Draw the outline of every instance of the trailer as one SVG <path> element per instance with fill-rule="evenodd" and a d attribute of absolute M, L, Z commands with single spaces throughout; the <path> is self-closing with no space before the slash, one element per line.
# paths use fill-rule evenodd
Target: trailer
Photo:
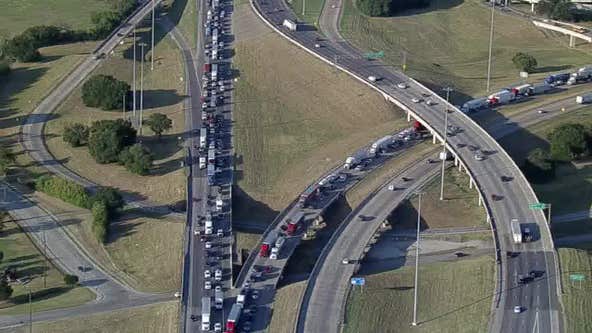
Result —
<path fill-rule="evenodd" d="M 543 82 L 543 83 L 534 84 L 529 90 L 528 94 L 530 95 L 534 95 L 543 94 L 547 92 L 552 89 L 552 86 L 547 83 Z"/>
<path fill-rule="evenodd" d="M 571 73 L 560 73 L 558 74 L 550 75 L 546 78 L 545 78 L 544 82 L 550 85 L 559 85 L 567 83 L 571 75 Z"/>
<path fill-rule="evenodd" d="M 217 290 L 215 293 L 215 308 L 219 310 L 223 309 L 223 304 L 224 298 L 223 291 L 221 290 Z"/>
<path fill-rule="evenodd" d="M 577 72 L 571 74 L 571 75 L 567 82 L 568 85 L 572 85 L 580 82 L 589 81 L 592 77 L 592 66 L 587 66 L 579 68 Z"/>
<path fill-rule="evenodd" d="M 395 138 L 391 135 L 387 135 L 389 136 L 385 136 L 378 140 L 374 142 L 371 146 L 369 153 L 375 155 L 385 150 L 389 146 L 393 143 L 394 139 Z"/>
<path fill-rule="evenodd" d="M 200 130 L 200 148 L 205 148 L 207 144 L 207 129 L 204 127 L 203 126 Z"/>
<path fill-rule="evenodd" d="M 344 168 L 347 169 L 351 169 L 353 168 L 360 163 L 366 160 L 371 158 L 372 156 L 369 151 L 370 150 L 364 149 L 358 151 L 353 155 L 348 157 L 345 162 L 344 164 Z"/>
<path fill-rule="evenodd" d="M 506 104 L 515 99 L 515 94 L 510 91 L 505 89 L 500 91 L 493 94 L 489 95 L 487 99 L 490 105 Z"/>
<path fill-rule="evenodd" d="M 277 232 L 275 231 L 271 231 L 265 238 L 262 243 L 260 249 L 259 253 L 260 257 L 268 257 L 270 253 L 271 249 L 277 238 Z"/>
<path fill-rule="evenodd" d="M 298 204 L 300 208 L 305 208 L 309 206 L 311 206 L 311 202 L 315 200 L 320 194 L 320 188 L 315 185 L 311 185 L 300 195 L 299 199 Z"/>
<path fill-rule="evenodd" d="M 211 64 L 209 63 L 204 63 L 203 68 L 204 73 L 206 73 L 210 72 L 211 68 Z"/>
<path fill-rule="evenodd" d="M 522 233 L 519 221 L 517 220 L 519 219 L 512 219 L 511 222 L 511 229 L 513 241 L 517 244 L 522 243 Z"/>
<path fill-rule="evenodd" d="M 486 98 L 477 98 L 479 99 L 475 99 L 465 102 L 461 107 L 461 111 L 465 112 L 463 113 L 468 113 L 479 110 L 488 106 L 488 99 Z"/>
<path fill-rule="evenodd" d="M 587 93 L 589 94 L 581 95 L 577 96 L 576 99 L 576 103 L 579 104 L 586 104 L 592 102 L 592 93 Z"/>
<path fill-rule="evenodd" d="M 208 185 L 214 185 L 215 181 L 215 176 L 216 172 L 215 169 L 215 165 L 212 163 L 208 163 L 207 170 Z"/>
<path fill-rule="evenodd" d="M 216 63 L 212 64 L 211 77 L 212 81 L 217 81 L 218 75 L 218 64 L 214 64 Z"/>
<path fill-rule="evenodd" d="M 298 230 L 299 226 L 303 219 L 304 215 L 304 213 L 300 211 L 297 211 L 295 215 L 290 218 L 287 219 L 286 226 L 286 234 L 290 236 L 294 235 Z"/>
<path fill-rule="evenodd" d="M 298 27 L 298 25 L 296 22 L 286 19 L 285 19 L 282 24 L 283 26 L 287 28 L 291 31 L 297 31 Z"/>
<path fill-rule="evenodd" d="M 233 333 L 237 332 L 238 325 L 242 311 L 243 305 L 239 303 L 234 303 L 227 318 L 226 327 L 226 333 Z"/>
<path fill-rule="evenodd" d="M 205 297 L 202 297 L 202 310 L 201 323 L 201 327 L 202 331 L 208 331 L 210 330 L 210 326 L 211 304 L 211 298 L 207 296 L 203 296 Z"/>

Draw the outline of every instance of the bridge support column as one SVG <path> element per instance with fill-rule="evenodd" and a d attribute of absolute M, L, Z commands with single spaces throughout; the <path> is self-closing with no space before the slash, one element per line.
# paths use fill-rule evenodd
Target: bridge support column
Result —
<path fill-rule="evenodd" d="M 459 172 L 460 172 L 464 171 L 462 169 L 462 163 L 460 163 L 459 162 L 458 167 Z"/>
<path fill-rule="evenodd" d="M 436 137 L 435 134 L 434 136 L 432 132 L 432 140 L 433 144 L 436 144 Z"/>
<path fill-rule="evenodd" d="M 571 35 L 570 36 L 569 43 L 569 47 L 574 48 L 575 46 L 575 37 Z"/>
<path fill-rule="evenodd" d="M 407 121 L 410 122 L 411 120 L 411 116 L 410 112 L 407 112 Z"/>
<path fill-rule="evenodd" d="M 483 200 L 481 195 L 479 195 L 478 198 L 478 203 L 479 207 L 482 206 L 482 202 Z"/>
<path fill-rule="evenodd" d="M 473 180 L 471 177 L 469 183 L 469 188 L 472 189 L 473 185 Z"/>
<path fill-rule="evenodd" d="M 457 156 L 455 156 L 454 163 L 455 166 L 458 166 L 459 164 L 459 160 Z"/>
<path fill-rule="evenodd" d="M 534 11 L 535 5 L 535 3 L 533 2 L 531 2 L 531 13 L 532 11 L 534 14 L 535 9 Z"/>

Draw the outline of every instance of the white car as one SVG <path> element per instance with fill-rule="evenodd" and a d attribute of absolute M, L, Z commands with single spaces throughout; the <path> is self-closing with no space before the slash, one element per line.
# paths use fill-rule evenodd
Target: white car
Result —
<path fill-rule="evenodd" d="M 395 190 L 395 186 L 392 184 L 388 186 L 388 190 L 393 191 Z"/>
<path fill-rule="evenodd" d="M 475 160 L 479 161 L 483 161 L 484 159 L 483 155 L 479 154 L 475 154 L 474 159 L 475 157 Z"/>
<path fill-rule="evenodd" d="M 202 104 L 202 109 L 206 109 L 207 108 L 207 104 L 208 103 L 204 102 Z"/>
<path fill-rule="evenodd" d="M 206 167 L 206 158 L 204 156 L 200 156 L 199 161 L 199 168 L 201 169 L 205 169 Z"/>
<path fill-rule="evenodd" d="M 222 291 L 222 287 L 218 285 L 218 286 L 215 287 L 215 291 L 218 292 Z"/>
<path fill-rule="evenodd" d="M 205 270 L 204 273 L 204 278 L 207 279 L 211 278 L 211 271 L 209 270 Z M 207 287 L 206 289 L 208 289 Z"/>
<path fill-rule="evenodd" d="M 214 324 L 214 332 L 221 332 L 222 330 L 222 324 L 219 322 L 218 322 Z"/>
<path fill-rule="evenodd" d="M 320 48 L 320 44 L 316 43 L 314 45 L 315 48 Z"/>
<path fill-rule="evenodd" d="M 372 82 L 376 82 L 377 80 L 378 79 L 374 76 L 368 76 L 368 81 Z"/>
<path fill-rule="evenodd" d="M 196 229 L 195 231 L 194 229 L 194 235 L 197 236 L 199 235 L 200 231 Z"/>
<path fill-rule="evenodd" d="M 218 269 L 216 269 L 215 274 L 215 280 L 217 281 L 221 281 L 222 279 L 222 270 Z"/>
<path fill-rule="evenodd" d="M 342 264 L 349 264 L 349 259 L 347 258 L 343 258 L 342 260 Z"/>
<path fill-rule="evenodd" d="M 212 286 L 210 281 L 205 281 L 204 289 L 205 288 L 207 290 L 211 290 Z"/>
<path fill-rule="evenodd" d="M 206 242 L 205 244 L 205 248 L 208 249 L 212 248 L 212 243 L 210 242 Z"/>
<path fill-rule="evenodd" d="M 180 293 L 182 292 L 175 292 L 174 295 L 175 298 L 180 298 L 182 294 Z"/>
<path fill-rule="evenodd" d="M 547 111 L 541 109 L 537 111 L 539 115 L 540 114 L 545 114 L 546 112 Z"/>
<path fill-rule="evenodd" d="M 435 103 L 433 101 L 429 100 L 427 100 L 426 103 L 428 106 L 434 105 Z"/>
<path fill-rule="evenodd" d="M 404 83 L 399 83 L 398 82 L 397 87 L 401 89 L 406 89 L 408 86 Z"/>
<path fill-rule="evenodd" d="M 254 300 L 258 299 L 259 296 L 259 292 L 257 290 L 253 290 L 251 294 L 251 298 Z"/>
<path fill-rule="evenodd" d="M 219 90 L 220 92 L 224 92 L 225 90 L 225 88 L 222 84 L 220 87 L 219 85 Z"/>
<path fill-rule="evenodd" d="M 514 309 L 514 313 L 521 313 L 522 311 L 522 307 L 520 306 L 515 306 Z"/>
<path fill-rule="evenodd" d="M 224 232 L 223 229 L 218 229 L 217 231 L 217 235 L 218 237 L 222 237 L 224 236 Z"/>
<path fill-rule="evenodd" d="M 421 100 L 417 98 L 412 98 L 412 102 L 414 103 L 418 103 L 422 101 Z"/>

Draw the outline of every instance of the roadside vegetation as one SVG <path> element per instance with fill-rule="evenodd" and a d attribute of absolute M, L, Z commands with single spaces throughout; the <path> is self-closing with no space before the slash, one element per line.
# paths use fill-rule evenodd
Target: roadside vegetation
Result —
<path fill-rule="evenodd" d="M 233 65 L 238 80 L 235 84 L 234 126 L 236 161 L 236 183 L 233 196 L 233 218 L 254 223 L 269 223 L 278 211 L 285 208 L 308 185 L 324 172 L 339 164 L 352 152 L 377 138 L 407 125 L 402 112 L 385 101 L 369 89 L 343 73 L 339 73 L 271 32 L 252 14 L 249 4 L 238 5 L 235 12 L 236 52 Z"/>
<path fill-rule="evenodd" d="M 405 62 L 408 75 L 425 83 L 435 90 L 450 85 L 456 90 L 452 95 L 452 101 L 466 100 L 471 96 L 485 95 L 490 21 L 490 9 L 479 0 L 469 0 L 462 2 L 454 2 L 443 0 L 433 0 L 428 8 L 407 11 L 391 18 L 371 18 L 364 15 L 355 7 L 353 0 L 345 0 L 341 23 L 341 30 L 344 37 L 363 50 L 376 52 L 384 51 L 384 61 L 400 69 Z M 512 58 L 519 52 L 527 53 L 537 59 L 538 67 L 529 75 L 529 81 L 535 81 L 543 78 L 548 73 L 582 65 L 588 64 L 592 47 L 588 44 L 579 44 L 575 50 L 567 47 L 568 39 L 562 36 L 538 30 L 530 21 L 497 12 L 495 18 L 495 36 L 494 41 L 491 85 L 493 90 L 514 83 L 520 83 L 519 70 L 513 65 Z"/>
<path fill-rule="evenodd" d="M 561 275 L 564 292 L 562 296 L 562 302 L 564 306 L 565 316 L 564 320 L 566 332 L 588 332 L 592 330 L 592 321 L 589 315 L 592 311 L 592 305 L 590 301 L 592 294 L 592 277 L 590 273 L 592 270 L 592 256 L 590 252 L 592 248 L 592 244 L 581 244 L 583 249 L 561 248 L 558 250 L 562 273 Z M 584 275 L 584 280 L 580 282 L 570 280 L 570 275 L 579 275 Z"/>
<path fill-rule="evenodd" d="M 488 255 L 477 258 L 451 262 L 420 265 L 418 297 L 419 308 L 418 317 L 419 326 L 412 328 L 414 285 L 414 266 L 407 266 L 382 273 L 366 276 L 366 284 L 362 290 L 357 287 L 351 290 L 347 303 L 344 332 L 487 332 L 494 287 L 494 259 Z"/>
<path fill-rule="evenodd" d="M 52 263 L 48 261 L 17 224 L 12 221 L 5 212 L 0 210 L 0 315 L 13 315 L 27 313 L 28 309 L 28 289 L 31 289 L 33 312 L 75 306 L 93 300 L 96 296 L 86 288 L 79 287 L 74 284 L 68 284 L 64 279 L 65 275 L 56 268 Z M 26 282 L 26 286 L 20 283 L 16 279 Z"/>
<path fill-rule="evenodd" d="M 133 308 L 129 309 L 97 314 L 50 322 L 46 322 L 34 323 L 32 333 L 49 333 L 53 332 L 72 333 L 102 333 L 106 332 L 115 333 L 170 333 L 179 331 L 178 325 L 179 321 L 178 316 L 179 313 L 178 302 L 169 302 L 153 305 Z M 29 333 L 29 329 L 27 325 L 16 327 L 5 330 L 0 329 L 1 333 Z"/>
<path fill-rule="evenodd" d="M 305 290 L 306 285 L 304 281 L 300 281 L 277 289 L 273 305 L 273 314 L 269 326 L 269 332 L 280 333 L 293 333 L 298 315 L 298 304 Z"/>

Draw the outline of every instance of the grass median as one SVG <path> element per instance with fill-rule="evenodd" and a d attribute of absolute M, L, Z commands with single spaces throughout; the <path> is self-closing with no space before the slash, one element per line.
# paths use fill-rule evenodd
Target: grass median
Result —
<path fill-rule="evenodd" d="M 590 252 L 592 244 L 580 244 L 585 250 L 566 248 L 561 248 L 558 250 L 562 274 L 562 279 L 564 292 L 562 299 L 565 315 L 564 321 L 565 325 L 565 332 L 588 332 L 592 331 L 592 320 L 589 315 L 592 311 L 592 303 L 590 300 L 592 296 L 592 278 L 590 274 L 592 271 L 592 256 Z M 570 280 L 570 275 L 584 275 L 584 281 L 579 282 Z"/>
<path fill-rule="evenodd" d="M 361 49 L 375 52 L 384 50 L 384 62 L 399 68 L 405 63 L 409 75 L 434 87 L 452 85 L 458 91 L 451 96 L 454 101 L 458 96 L 465 100 L 469 96 L 486 95 L 486 82 L 490 20 L 490 9 L 478 0 L 457 1 L 435 0 L 427 8 L 404 12 L 399 15 L 388 18 L 370 18 L 363 15 L 356 8 L 353 0 L 344 0 L 341 26 L 342 34 Z M 568 38 L 551 32 L 538 30 L 529 20 L 498 12 L 495 15 L 495 29 L 492 65 L 491 85 L 494 91 L 509 84 L 520 82 L 519 72 L 510 60 L 518 52 L 525 52 L 534 56 L 538 62 L 538 69 L 529 76 L 530 82 L 541 78 L 549 73 L 589 63 L 592 48 L 589 44 L 581 43 L 574 49 L 568 48 Z"/>
<path fill-rule="evenodd" d="M 399 269 L 382 273 L 366 276 L 366 284 L 362 289 L 358 288 L 352 289 L 347 302 L 346 319 L 343 332 L 485 332 L 487 329 L 494 288 L 494 259 L 488 255 L 478 258 L 452 262 L 427 264 L 420 266 L 419 275 L 418 304 L 418 321 L 420 325 L 416 327 L 410 326 L 413 318 L 414 274 L 414 266 L 406 266 Z"/>

